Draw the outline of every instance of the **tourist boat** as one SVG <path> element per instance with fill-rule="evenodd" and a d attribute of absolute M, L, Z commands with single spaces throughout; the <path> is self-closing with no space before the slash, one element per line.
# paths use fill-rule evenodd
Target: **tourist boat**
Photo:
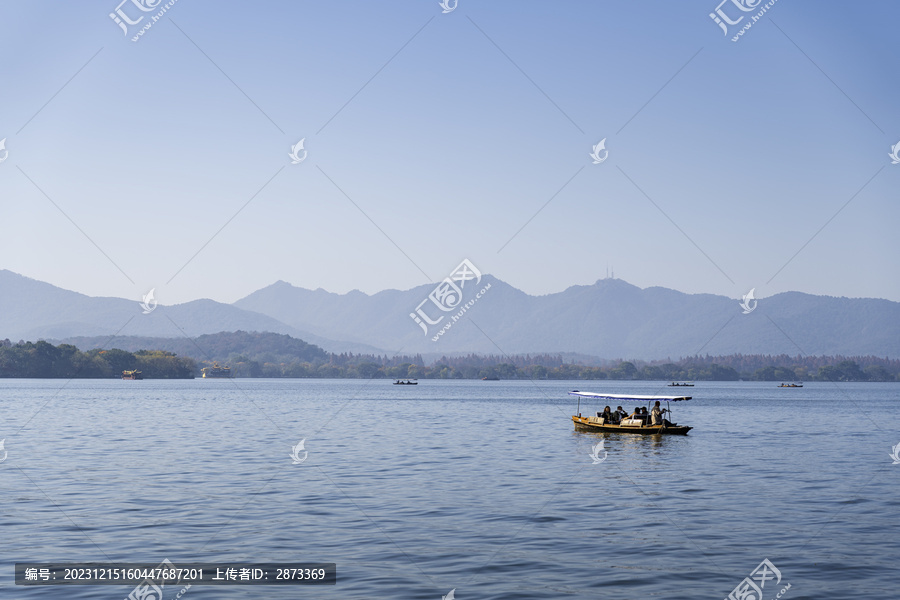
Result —
<path fill-rule="evenodd" d="M 799 382 L 795 383 L 786 383 L 782 382 L 778 387 L 785 388 L 802 388 L 803 384 Z"/>
<path fill-rule="evenodd" d="M 670 383 L 667 385 L 670 387 L 694 387 L 694 383 L 689 381 L 674 381 Z"/>
<path fill-rule="evenodd" d="M 410 379 L 397 379 L 397 380 L 393 382 L 393 385 L 416 385 L 418 384 L 417 379 L 414 378 Z"/>
<path fill-rule="evenodd" d="M 487 376 L 482 378 L 482 381 L 499 381 L 500 379 L 499 377 L 495 376 Z"/>
<path fill-rule="evenodd" d="M 610 432 L 634 434 L 655 434 L 686 435 L 693 427 L 675 424 L 650 425 L 644 417 L 634 418 L 623 418 L 619 424 L 607 423 L 599 416 L 583 416 L 580 411 L 580 402 L 581 398 L 596 400 L 608 400 L 620 405 L 637 402 L 642 403 L 646 401 L 648 405 L 648 414 L 652 407 L 652 403 L 658 400 L 666 402 L 666 416 L 672 416 L 668 403 L 690 400 L 691 396 L 671 396 L 608 394 L 574 391 L 568 393 L 579 398 L 577 412 L 572 418 L 576 431 L 587 432 Z"/>
<path fill-rule="evenodd" d="M 217 362 L 213 362 L 213 366 L 201 369 L 203 378 L 231 378 L 231 371 L 229 366 L 220 367 Z"/>
<path fill-rule="evenodd" d="M 122 375 L 122 380 L 143 380 L 142 372 L 138 370 L 123 370 Z"/>

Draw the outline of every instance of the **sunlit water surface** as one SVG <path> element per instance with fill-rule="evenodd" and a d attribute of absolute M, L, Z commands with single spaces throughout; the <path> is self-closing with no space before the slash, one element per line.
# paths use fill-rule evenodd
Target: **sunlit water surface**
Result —
<path fill-rule="evenodd" d="M 193 587 L 182 596 L 190 600 L 230 598 L 417 598 L 437 600 L 455 588 L 457 599 L 605 598 L 723 599 L 766 557 L 782 572 L 781 584 L 764 587 L 764 600 L 791 584 L 783 598 L 898 598 L 900 465 L 891 465 L 890 448 L 900 442 L 900 384 L 808 384 L 803 389 L 780 389 L 771 383 L 704 383 L 674 391 L 694 397 L 675 406 L 674 421 L 695 427 L 687 437 L 604 435 L 607 460 L 594 465 L 589 455 L 600 435 L 575 433 L 570 418 L 577 404 L 569 389 L 666 395 L 674 390 L 653 382 L 541 382 L 421 381 L 419 386 L 393 386 L 389 380 L 199 380 L 187 381 L 0 380 L 0 436 L 9 455 L 0 465 L 0 598 L 126 598 L 131 586 L 14 587 L 12 563 L 33 561 L 198 562 L 335 562 L 338 584 L 326 587 Z M 290 448 L 304 438 L 308 459 L 292 465 Z M 166 587 L 166 600 L 180 589 Z"/>

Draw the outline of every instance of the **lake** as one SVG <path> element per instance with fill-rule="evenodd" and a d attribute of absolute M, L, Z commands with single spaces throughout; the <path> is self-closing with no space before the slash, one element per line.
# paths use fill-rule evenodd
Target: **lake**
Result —
<path fill-rule="evenodd" d="M 891 447 L 900 443 L 900 384 L 808 382 L 803 389 L 781 389 L 768 382 L 698 382 L 694 388 L 668 388 L 662 382 L 421 380 L 419 386 L 395 386 L 384 380 L 0 380 L 0 435 L 8 455 L 0 465 L 1 598 L 125 598 L 134 586 L 13 586 L 14 562 L 280 562 L 336 562 L 335 586 L 193 586 L 184 599 L 375 598 L 439 599 L 454 589 L 457 599 L 607 598 L 723 599 L 767 558 L 781 578 L 764 581 L 763 600 L 771 600 L 789 584 L 781 598 L 896 598 L 900 547 L 900 465 L 892 465 Z M 566 395 L 570 389 L 618 393 L 693 395 L 693 400 L 675 404 L 672 420 L 695 427 L 687 436 L 638 436 L 574 433 L 571 419 L 578 399 Z M 601 438 L 607 458 L 595 465 L 588 454 Z M 303 438 L 307 459 L 293 465 L 292 448 Z M 166 586 L 165 600 L 174 598 L 181 588 Z M 604 408 L 582 404 L 583 414 Z"/>

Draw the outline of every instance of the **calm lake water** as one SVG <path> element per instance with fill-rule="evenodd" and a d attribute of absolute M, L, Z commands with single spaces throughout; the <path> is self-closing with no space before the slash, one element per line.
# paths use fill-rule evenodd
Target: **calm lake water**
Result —
<path fill-rule="evenodd" d="M 900 384 L 807 384 L 803 389 L 779 389 L 772 383 L 700 383 L 674 392 L 691 394 L 694 400 L 674 406 L 674 421 L 696 427 L 687 437 L 575 434 L 570 418 L 577 403 L 567 390 L 668 394 L 674 389 L 655 382 L 541 382 L 421 381 L 419 386 L 400 387 L 383 380 L 197 380 L 187 381 L 0 380 L 0 433 L 9 456 L 0 465 L 0 598 L 125 598 L 133 586 L 14 587 L 12 563 L 50 561 L 185 562 L 335 562 L 339 578 L 335 586 L 248 587 L 194 586 L 182 596 L 189 600 L 233 598 L 397 598 L 438 600 L 453 588 L 458 599 L 604 598 L 723 599 L 766 558 L 780 570 L 782 583 L 766 582 L 762 600 L 770 600 L 789 583 L 783 598 L 896 598 L 900 537 L 900 465 L 892 465 L 891 447 L 900 443 Z M 308 459 L 292 465 L 290 448 L 304 438 Z M 592 465 L 591 446 L 605 438 L 606 461 Z M 166 600 L 181 590 L 167 585 Z"/>

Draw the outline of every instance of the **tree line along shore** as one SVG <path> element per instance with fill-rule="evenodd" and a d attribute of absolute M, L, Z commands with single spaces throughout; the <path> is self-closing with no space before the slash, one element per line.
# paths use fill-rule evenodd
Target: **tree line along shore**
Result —
<path fill-rule="evenodd" d="M 202 368 L 218 363 L 229 366 L 233 377 L 262 378 L 461 379 L 546 380 L 791 381 L 900 381 L 900 360 L 872 357 L 801 357 L 749 355 L 697 356 L 671 361 L 607 361 L 604 365 L 581 364 L 558 355 L 468 356 L 444 357 L 427 366 L 420 356 L 385 356 L 345 353 L 329 353 L 309 344 L 303 351 L 313 356 L 304 358 L 251 356 L 233 352 L 214 361 L 212 357 L 198 359 L 163 350 L 92 349 L 83 351 L 71 344 L 54 345 L 45 341 L 12 343 L 4 339 L 0 344 L 0 378 L 119 378 L 125 370 L 139 370 L 145 379 L 188 379 L 200 376 Z"/>

